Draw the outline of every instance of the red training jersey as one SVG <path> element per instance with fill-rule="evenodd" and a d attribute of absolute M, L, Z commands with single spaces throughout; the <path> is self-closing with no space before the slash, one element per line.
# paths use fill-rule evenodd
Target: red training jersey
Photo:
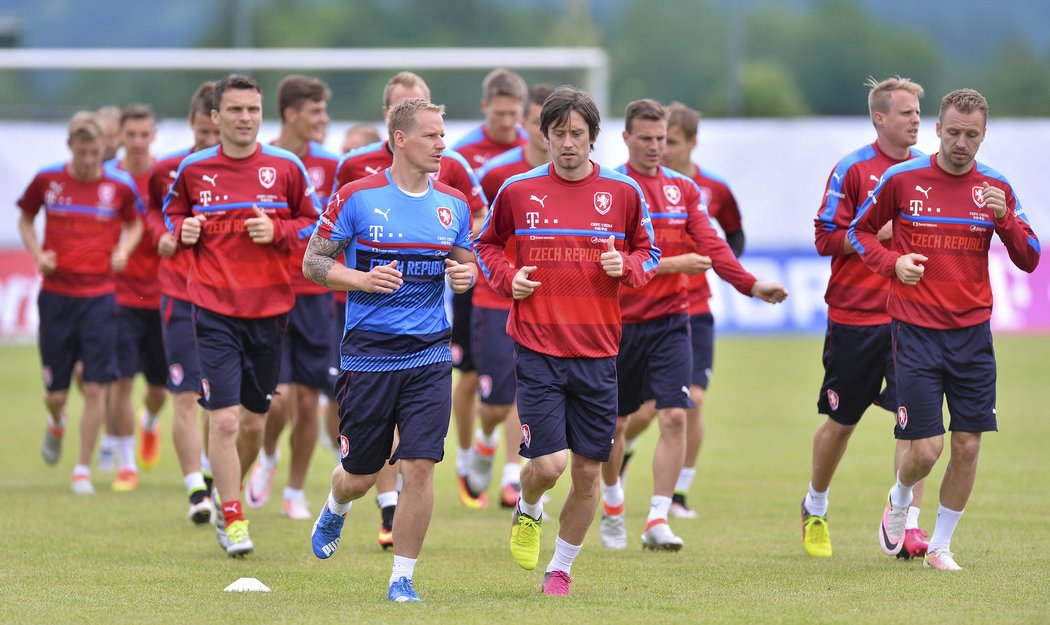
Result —
<path fill-rule="evenodd" d="M 646 204 L 638 185 L 630 178 L 592 163 L 593 173 L 580 181 L 563 180 L 548 163 L 508 180 L 497 197 L 475 249 L 480 264 L 495 291 L 509 298 L 516 267 L 537 266 L 528 279 L 542 283 L 528 298 L 513 301 L 508 322 L 508 334 L 518 343 L 537 352 L 560 358 L 599 358 L 617 355 L 622 329 L 619 301 L 619 284 L 640 287 L 654 276 L 661 251 L 656 247 Z M 606 252 L 610 235 L 615 237 L 615 247 L 624 258 L 624 272 L 620 278 L 609 277 L 601 267 L 601 255 Z M 513 265 L 505 259 L 506 248 L 511 239 L 517 241 Z"/>
<path fill-rule="evenodd" d="M 524 145 L 527 140 L 527 136 L 522 128 L 518 127 L 514 140 L 509 143 L 499 142 L 489 135 L 483 123 L 471 131 L 454 144 L 452 148 L 465 158 L 470 167 L 479 172 L 486 164 L 492 158 L 517 147 Z M 490 199 L 495 195 L 488 195 Z"/>
<path fill-rule="evenodd" d="M 111 267 L 112 252 L 120 240 L 121 222 L 133 222 L 138 219 L 141 204 L 134 187 L 134 182 L 123 172 L 104 169 L 100 178 L 89 182 L 80 181 L 68 173 L 68 162 L 40 170 L 16 202 L 24 213 L 33 218 L 44 208 L 46 219 L 42 250 L 55 252 L 57 262 L 55 272 L 43 277 L 42 290 L 70 297 L 93 297 L 115 292 L 115 275 Z"/>
<path fill-rule="evenodd" d="M 936 329 L 953 329 L 969 327 L 988 321 L 991 317 L 992 295 L 988 272 L 988 254 L 993 230 L 1003 242 L 1013 263 L 1023 271 L 1032 272 L 1039 262 L 1040 246 L 1008 181 L 996 171 L 976 161 L 970 171 L 959 176 L 942 170 L 934 155 L 906 161 L 887 170 L 870 198 L 861 207 L 847 234 L 859 255 L 870 269 L 890 281 L 886 311 L 894 318 L 914 325 Z M 895 277 L 895 264 L 900 255 L 916 252 L 927 257 L 922 277 L 916 285 L 908 286 Z M 1002 219 L 996 217 L 983 198 L 984 182 L 1005 192 L 1007 209 Z M 876 233 L 890 219 L 894 222 L 890 250 L 879 244 Z"/>
<path fill-rule="evenodd" d="M 230 158 L 217 146 L 196 152 L 186 157 L 179 166 L 176 180 L 164 204 L 164 216 L 169 229 L 180 242 L 183 222 L 189 216 L 205 215 L 200 239 L 191 248 L 194 258 L 190 268 L 188 283 L 189 300 L 196 305 L 223 315 L 241 318 L 264 318 L 289 312 L 294 303 L 288 260 L 292 245 L 304 229 L 312 231 L 320 213 L 320 206 L 303 164 L 294 154 L 272 146 L 259 144 L 250 156 L 240 159 Z M 247 232 L 246 220 L 255 216 L 253 206 L 262 209 L 273 220 L 274 236 L 272 243 L 263 245 L 253 243 Z"/>
<path fill-rule="evenodd" d="M 717 221 L 724 233 L 728 235 L 742 230 L 742 219 L 736 199 L 726 181 L 710 170 L 696 165 L 696 169 L 691 178 L 699 187 L 701 200 L 711 218 Z M 688 277 L 687 291 L 689 298 L 689 312 L 691 316 L 709 312 L 711 292 L 705 272 Z"/>
<path fill-rule="evenodd" d="M 149 237 L 156 244 L 164 233 L 169 232 L 165 223 L 163 209 L 164 201 L 176 179 L 178 168 L 184 158 L 190 154 L 192 150 L 186 149 L 168 156 L 156 162 L 151 173 L 149 185 L 146 223 Z M 175 254 L 171 257 L 161 257 L 157 273 L 157 282 L 161 294 L 186 301 L 189 300 L 187 281 L 193 256 L 191 251 L 178 245 Z"/>
<path fill-rule="evenodd" d="M 157 251 L 156 243 L 146 222 L 148 204 L 144 204 L 140 219 L 143 223 L 143 235 L 135 249 L 129 257 L 124 271 L 116 275 L 116 303 L 124 307 L 158 310 L 160 303 L 160 291 L 157 277 L 160 257 Z M 139 196 L 143 203 L 149 202 L 149 187 L 152 170 L 136 176 L 124 169 L 119 159 L 114 159 L 106 164 L 124 172 L 133 179 Z"/>
<path fill-rule="evenodd" d="M 326 206 L 330 195 L 332 181 L 334 180 L 339 160 L 339 156 L 315 142 L 311 142 L 305 155 L 301 158 L 321 206 Z M 292 242 L 292 252 L 290 256 L 289 272 L 292 280 L 293 291 L 296 296 L 328 294 L 331 290 L 303 276 L 302 263 L 313 229 L 301 232 L 301 236 Z M 345 296 L 345 292 L 339 292 L 340 300 Z"/>

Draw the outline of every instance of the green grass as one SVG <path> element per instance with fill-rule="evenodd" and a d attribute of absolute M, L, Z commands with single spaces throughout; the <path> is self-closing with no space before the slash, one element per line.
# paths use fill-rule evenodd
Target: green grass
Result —
<path fill-rule="evenodd" d="M 339 551 L 329 562 L 314 559 L 308 544 L 311 523 L 283 519 L 277 501 L 249 514 L 257 553 L 245 561 L 232 561 L 218 550 L 212 530 L 193 527 L 185 518 L 185 498 L 167 424 L 161 465 L 130 495 L 109 492 L 105 475 L 95 474 L 97 496 L 78 499 L 67 490 L 78 437 L 74 426 L 58 467 L 45 467 L 38 451 L 44 422 L 36 351 L 30 347 L 0 347 L 0 388 L 7 403 L 0 441 L 0 587 L 0 623 L 441 623 L 552 622 L 599 623 L 1047 623 L 1050 603 L 1050 503 L 1044 450 L 1050 430 L 1044 398 L 1050 337 L 998 337 L 1000 433 L 985 436 L 976 489 L 952 543 L 965 572 L 948 575 L 884 556 L 876 545 L 876 526 L 891 479 L 892 416 L 872 409 L 858 428 L 832 486 L 830 517 L 835 556 L 827 560 L 808 559 L 801 550 L 798 506 L 808 482 L 811 437 L 818 422 L 814 404 L 820 379 L 820 339 L 721 339 L 717 345 L 716 372 L 706 409 L 707 437 L 691 499 L 701 518 L 673 523 L 687 546 L 678 554 L 644 553 L 637 545 L 648 502 L 653 431 L 645 436 L 627 483 L 630 548 L 619 553 L 601 549 L 595 524 L 573 569 L 573 597 L 547 600 L 537 591 L 553 546 L 557 521 L 546 526 L 538 571 L 520 571 L 508 554 L 509 515 L 501 510 L 467 511 L 456 501 L 452 440 L 445 462 L 438 465 L 435 514 L 415 575 L 422 605 L 389 605 L 384 598 L 391 557 L 375 545 L 378 514 L 369 498 L 361 500 L 350 514 Z M 314 510 L 322 503 L 333 458 L 319 448 L 306 488 Z M 931 531 L 936 511 L 935 496 L 947 458 L 942 458 L 930 478 L 921 524 Z M 224 593 L 221 589 L 239 577 L 256 577 L 273 589 L 272 593 Z M 563 480 L 546 509 L 556 517 L 568 485 Z M 275 494 L 284 484 L 286 463 L 279 471 Z M 69 414 L 80 413 L 75 398 Z"/>

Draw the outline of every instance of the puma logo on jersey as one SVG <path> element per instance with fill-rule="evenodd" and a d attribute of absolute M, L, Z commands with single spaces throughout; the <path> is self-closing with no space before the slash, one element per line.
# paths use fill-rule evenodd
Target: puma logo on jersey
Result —
<path fill-rule="evenodd" d="M 548 195 L 544 195 L 541 199 L 535 195 L 531 195 L 530 198 L 531 201 L 535 201 L 540 204 L 541 207 L 545 208 L 544 203 Z"/>
<path fill-rule="evenodd" d="M 216 187 L 216 181 L 218 174 L 215 174 L 211 176 L 203 175 L 201 176 L 203 180 L 210 183 L 212 187 Z"/>
<path fill-rule="evenodd" d="M 915 189 L 915 190 L 921 192 L 928 201 L 928 194 L 931 189 L 932 191 L 932 184 L 929 188 L 924 189 L 916 184 Z"/>
<path fill-rule="evenodd" d="M 832 179 L 841 182 L 842 177 L 840 174 L 836 173 L 832 173 Z"/>
<path fill-rule="evenodd" d="M 872 174 L 869 174 L 869 179 L 877 183 L 879 182 L 880 178 Z"/>
<path fill-rule="evenodd" d="M 366 172 L 367 173 L 371 175 L 374 174 L 378 173 L 382 169 L 378 167 L 374 167 L 366 166 L 364 168 Z"/>
<path fill-rule="evenodd" d="M 389 221 L 388 213 L 389 213 L 391 209 L 389 207 L 386 211 L 382 211 L 382 210 L 378 208 L 374 208 L 374 213 L 383 216 L 386 221 Z"/>

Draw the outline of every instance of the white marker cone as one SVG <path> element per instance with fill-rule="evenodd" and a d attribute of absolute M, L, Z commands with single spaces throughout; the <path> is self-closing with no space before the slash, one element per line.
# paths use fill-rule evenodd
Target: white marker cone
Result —
<path fill-rule="evenodd" d="M 255 578 L 240 578 L 224 589 L 227 592 L 271 592 L 270 588 Z"/>

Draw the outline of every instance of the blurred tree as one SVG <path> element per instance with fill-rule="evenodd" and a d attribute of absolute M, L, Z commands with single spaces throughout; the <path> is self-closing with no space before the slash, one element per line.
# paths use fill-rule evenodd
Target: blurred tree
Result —
<path fill-rule="evenodd" d="M 774 61 L 750 61 L 744 64 L 742 80 L 744 115 L 748 117 L 794 117 L 806 115 L 809 111 L 803 93 L 791 71 L 782 64 Z"/>

